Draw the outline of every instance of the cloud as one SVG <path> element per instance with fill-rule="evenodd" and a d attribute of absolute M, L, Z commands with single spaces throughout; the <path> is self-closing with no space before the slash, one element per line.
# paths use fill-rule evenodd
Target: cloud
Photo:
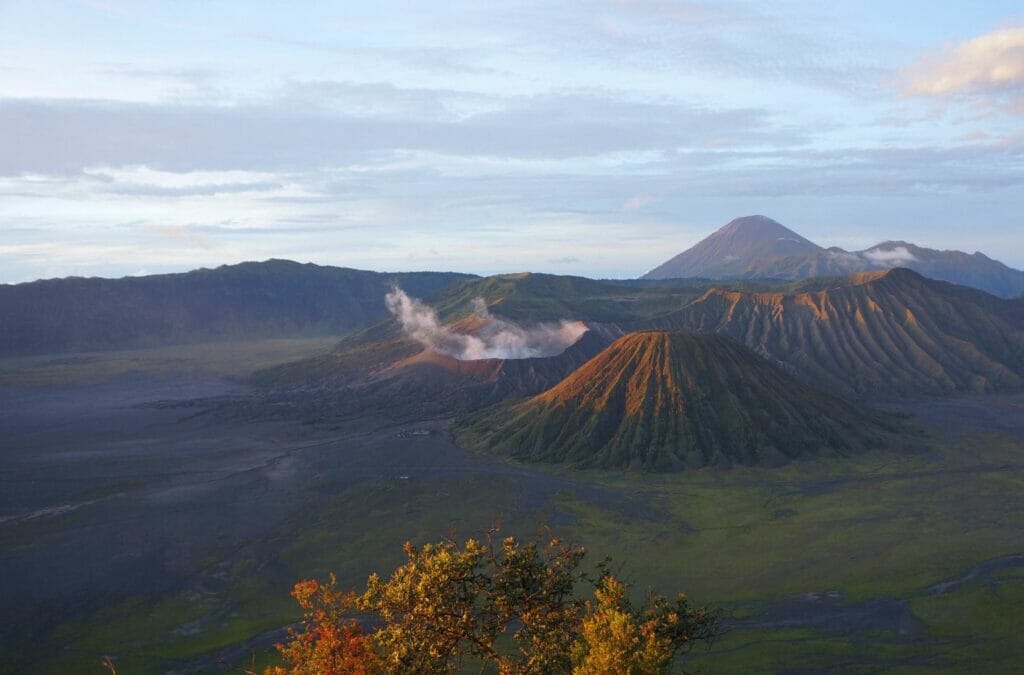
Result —
<path fill-rule="evenodd" d="M 552 264 L 561 265 L 573 264 L 581 262 L 579 258 L 572 256 L 566 256 L 558 258 L 550 259 L 547 261 Z"/>
<path fill-rule="evenodd" d="M 224 194 L 231 194 L 273 191 L 283 187 L 280 183 L 268 181 L 261 182 L 219 183 L 200 185 L 176 186 L 165 186 L 128 183 L 117 184 L 103 190 L 108 193 L 119 195 L 145 197 L 176 197 L 199 196 L 214 196 Z"/>
<path fill-rule="evenodd" d="M 897 246 L 891 249 L 875 248 L 862 252 L 862 255 L 873 262 L 888 265 L 897 265 L 901 263 L 917 261 L 917 257 L 904 246 Z"/>
<path fill-rule="evenodd" d="M 864 35 L 852 21 L 839 32 L 834 27 L 845 18 L 820 3 L 799 3 L 791 7 L 770 3 L 734 2 L 695 2 L 687 0 L 584 0 L 559 5 L 544 4 L 527 10 L 517 6 L 512 16 L 501 6 L 485 16 L 526 53 L 535 52 L 550 54 L 552 58 L 581 58 L 607 64 L 614 70 L 635 69 L 645 75 L 653 73 L 675 73 L 684 78 L 695 72 L 743 78 L 758 84 L 766 80 L 859 96 L 877 91 L 878 78 L 884 71 L 879 57 L 888 47 Z"/>
<path fill-rule="evenodd" d="M 355 46 L 346 42 L 335 40 L 316 40 L 285 38 L 265 32 L 251 34 L 247 36 L 260 42 L 344 56 L 348 59 L 364 59 L 369 63 L 389 62 L 407 68 L 428 72 L 434 71 L 447 74 L 478 75 L 499 74 L 504 71 L 479 64 L 482 56 L 472 50 L 460 47 L 440 46 Z"/>
<path fill-rule="evenodd" d="M 205 83 L 219 75 L 218 71 L 203 67 L 177 67 L 149 68 L 136 66 L 129 63 L 117 62 L 105 63 L 100 69 L 100 72 L 131 78 L 148 80 L 161 79 L 168 79 L 196 85 Z"/>
<path fill-rule="evenodd" d="M 441 324 L 434 309 L 396 287 L 384 297 L 387 308 L 399 321 L 406 334 L 426 347 L 460 360 L 501 359 L 515 359 L 556 356 L 576 342 L 588 330 L 584 323 L 576 321 L 562 321 L 557 324 L 540 324 L 527 328 L 491 315 L 484 300 L 478 297 L 474 301 L 474 314 L 483 326 L 472 334 L 458 333 Z"/>
<path fill-rule="evenodd" d="M 415 91 L 405 103 L 409 116 L 378 116 L 374 111 L 331 113 L 287 105 L 214 106 L 70 100 L 0 99 L 0 175 L 77 172 L 92 166 L 146 165 L 163 171 L 308 169 L 379 160 L 389 153 L 424 151 L 447 156 L 530 160 L 592 157 L 617 153 L 666 152 L 703 146 L 710 140 L 727 135 L 739 144 L 803 143 L 803 133 L 791 128 L 776 128 L 765 111 L 756 109 L 716 110 L 672 102 L 653 102 L 594 92 L 495 99 L 490 110 L 431 119 L 417 116 L 407 103 L 423 99 L 425 92 Z"/>
<path fill-rule="evenodd" d="M 1015 99 L 1011 105 L 1018 106 L 1024 104 L 1020 97 L 1024 96 L 1024 26 L 999 29 L 925 55 L 916 63 L 900 72 L 902 88 L 906 94 L 939 98 L 990 97 Z"/>
<path fill-rule="evenodd" d="M 622 208 L 625 211 L 630 211 L 637 210 L 657 201 L 657 198 L 652 195 L 644 193 L 640 193 L 633 196 L 626 200 Z"/>
<path fill-rule="evenodd" d="M 325 79 L 288 80 L 274 96 L 280 107 L 347 114 L 355 116 L 392 119 L 453 120 L 472 112 L 501 105 L 502 99 L 497 96 L 453 89 L 416 87 L 401 87 L 389 82 L 354 82 Z"/>
<path fill-rule="evenodd" d="M 186 243 L 200 248 L 209 250 L 213 248 L 211 242 L 207 239 L 186 226 L 176 225 L 144 225 L 143 229 L 149 232 L 174 241 Z"/>

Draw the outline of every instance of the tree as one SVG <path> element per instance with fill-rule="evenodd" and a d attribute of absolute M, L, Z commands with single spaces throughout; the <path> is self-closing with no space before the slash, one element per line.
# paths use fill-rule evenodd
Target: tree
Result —
<path fill-rule="evenodd" d="M 329 583 L 323 585 L 316 580 L 308 580 L 297 583 L 291 593 L 305 612 L 302 632 L 289 629 L 290 640 L 287 645 L 277 646 L 289 668 L 268 668 L 265 675 L 284 675 L 288 673 L 295 675 L 368 675 L 385 671 L 377 655 L 372 637 L 366 634 L 357 620 L 348 615 L 358 607 L 358 597 L 353 593 L 338 592 L 336 579 L 332 573 Z"/>
<path fill-rule="evenodd" d="M 573 672 L 579 675 L 652 675 L 665 672 L 679 652 L 691 646 L 694 641 L 708 640 L 714 635 L 715 617 L 705 609 L 690 610 L 685 596 L 679 594 L 673 604 L 660 596 L 651 596 L 641 614 L 633 611 L 626 596 L 626 586 L 614 577 L 607 574 L 595 591 L 596 605 L 587 604 L 587 611 L 580 630 L 580 637 L 573 646 Z"/>
<path fill-rule="evenodd" d="M 542 546 L 508 537 L 496 545 L 489 535 L 485 541 L 468 540 L 461 549 L 451 540 L 417 547 L 405 544 L 406 561 L 386 579 L 372 574 L 362 595 L 339 592 L 333 574 L 326 585 L 313 580 L 300 582 L 292 593 L 306 613 L 301 631 L 291 631 L 288 644 L 278 646 L 286 666 L 266 670 L 267 675 L 414 673 L 453 673 L 469 662 L 478 663 L 481 669 L 506 675 L 545 673 L 615 673 L 643 675 L 666 672 L 676 657 L 697 642 L 711 639 L 716 622 L 714 614 L 703 609 L 691 610 L 682 595 L 673 602 L 653 595 L 639 612 L 629 604 L 626 586 L 599 564 L 596 579 L 579 570 L 586 549 L 554 540 Z M 588 583 L 595 585 L 595 602 L 586 602 L 575 595 L 576 586 Z M 375 629 L 368 631 L 354 617 L 360 613 L 370 615 Z"/>

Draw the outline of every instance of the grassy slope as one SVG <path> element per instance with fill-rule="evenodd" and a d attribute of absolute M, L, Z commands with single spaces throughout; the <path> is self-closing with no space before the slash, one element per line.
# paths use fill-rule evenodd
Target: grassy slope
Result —
<path fill-rule="evenodd" d="M 698 602 L 725 606 L 729 614 L 749 617 L 779 597 L 831 589 L 845 594 L 851 602 L 882 596 L 907 599 L 922 631 L 913 641 L 897 635 L 844 635 L 810 629 L 749 628 L 725 634 L 708 653 L 699 652 L 691 664 L 701 672 L 770 672 L 781 667 L 819 669 L 840 665 L 854 672 L 910 663 L 907 659 L 924 653 L 929 669 L 970 670 L 973 663 L 983 663 L 990 672 L 1013 666 L 1021 654 L 1021 577 L 1006 572 L 1006 581 L 993 589 L 980 580 L 945 595 L 929 596 L 922 590 L 983 560 L 1024 550 L 1024 465 L 1020 443 L 991 435 L 928 455 L 896 456 L 885 453 L 840 460 L 813 460 L 776 469 L 705 470 L 666 476 L 572 472 L 572 485 L 541 501 L 523 498 L 529 480 L 483 475 L 468 479 L 371 482 L 327 497 L 312 484 L 307 495 L 309 510 L 287 530 L 241 558 L 223 568 L 224 585 L 204 599 L 172 598 L 157 602 L 129 601 L 85 622 L 59 628 L 68 648 L 52 672 L 87 672 L 97 650 L 116 651 L 125 672 L 157 672 L 184 657 L 193 657 L 296 619 L 288 594 L 288 580 L 336 571 L 344 584 L 358 586 L 371 569 L 387 569 L 399 561 L 401 542 L 431 540 L 454 533 L 464 538 L 502 520 L 506 532 L 533 533 L 538 523 L 551 523 L 560 535 L 590 547 L 592 563 L 608 554 L 624 564 L 621 573 L 636 584 L 663 592 L 686 591 Z M 618 491 L 625 499 L 613 503 L 595 496 L 594 488 Z M 188 627 L 202 625 L 204 633 L 190 636 Z"/>
<path fill-rule="evenodd" d="M 310 357 L 329 350 L 336 342 L 335 338 L 319 337 L 315 338 L 286 338 L 189 344 L 144 349 L 77 353 L 54 355 L 0 358 L 0 386 L 44 386 L 103 382 L 126 375 L 141 373 L 151 375 L 213 374 L 231 378 L 241 378 L 249 375 L 253 369 Z"/>

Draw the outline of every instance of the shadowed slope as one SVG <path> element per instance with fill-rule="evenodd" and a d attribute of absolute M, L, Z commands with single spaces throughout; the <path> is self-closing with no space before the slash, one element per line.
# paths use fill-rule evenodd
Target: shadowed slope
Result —
<path fill-rule="evenodd" d="M 337 335 L 357 329 L 386 315 L 382 297 L 395 283 L 426 297 L 471 275 L 452 273 L 422 272 L 389 274 L 279 260 L 269 260 L 180 273 L 116 279 L 90 278 L 66 278 L 0 286 L 0 355 L 46 353 L 81 350 L 102 350 L 239 339 Z"/>
<path fill-rule="evenodd" d="M 270 414 L 287 413 L 291 400 L 304 399 L 303 413 L 309 420 L 336 419 L 368 414 L 386 414 L 391 418 L 446 416 L 477 409 L 511 398 L 520 398 L 538 393 L 556 384 L 607 346 L 623 333 L 615 326 L 588 323 L 588 329 L 577 342 L 556 356 L 515 359 L 459 360 L 431 349 L 421 349 L 405 355 L 392 354 L 390 360 L 372 369 L 351 369 L 346 380 L 327 381 L 315 378 L 268 390 L 268 401 L 281 403 L 281 409 Z M 368 361 L 384 355 L 370 349 L 365 355 Z"/>
<path fill-rule="evenodd" d="M 468 447 L 506 454 L 528 461 L 566 462 L 583 467 L 617 468 L 638 467 L 655 470 L 674 470 L 689 466 L 776 463 L 792 458 L 827 452 L 847 453 L 883 445 L 889 430 L 882 417 L 861 412 L 852 405 L 809 388 L 744 347 L 720 336 L 664 332 L 641 332 L 622 337 L 552 389 L 520 403 L 500 405 L 461 420 L 455 427 L 458 440 Z"/>
<path fill-rule="evenodd" d="M 1024 271 L 1014 269 L 979 252 L 971 254 L 953 250 L 936 250 L 901 241 L 887 241 L 860 252 L 848 252 L 840 248 L 831 248 L 808 255 L 791 256 L 780 258 L 760 258 L 739 276 L 744 278 L 800 279 L 826 275 L 846 275 L 868 271 L 879 271 L 891 268 L 907 268 L 929 278 L 976 288 L 1003 298 L 1013 297 L 1024 291 Z"/>
<path fill-rule="evenodd" d="M 847 394 L 892 393 L 944 393 L 954 391 L 990 391 L 1024 386 L 1024 332 L 1019 328 L 1015 304 L 974 290 L 924 278 L 908 269 L 854 275 L 846 286 L 792 295 L 711 290 L 687 306 L 649 323 L 649 327 L 722 333 L 798 373 L 810 382 Z"/>
<path fill-rule="evenodd" d="M 458 360 L 431 350 L 425 350 L 411 357 L 401 360 L 374 374 L 365 382 L 356 384 L 352 390 L 362 403 L 381 408 L 391 408 L 411 405 L 440 413 L 477 409 L 508 398 L 520 398 L 538 393 L 555 385 L 614 341 L 622 333 L 616 327 L 592 324 L 580 339 L 560 354 L 554 356 L 517 359 Z"/>
<path fill-rule="evenodd" d="M 939 250 L 922 247 L 903 241 L 887 241 L 865 250 L 850 252 L 837 247 L 823 249 L 765 216 L 748 216 L 732 221 L 693 246 L 644 275 L 643 279 L 699 278 L 718 279 L 762 279 L 795 280 L 821 276 L 841 276 L 900 267 L 910 269 L 930 278 L 973 287 L 1004 298 L 1016 297 L 1024 291 L 1024 271 L 1011 268 L 978 252 L 971 254 L 953 250 Z"/>

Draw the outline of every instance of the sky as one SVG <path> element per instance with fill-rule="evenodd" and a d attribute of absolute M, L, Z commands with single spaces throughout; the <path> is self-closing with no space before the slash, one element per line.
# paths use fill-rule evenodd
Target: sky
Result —
<path fill-rule="evenodd" d="M 139 275 L 274 258 L 386 271 L 452 270 L 485 274 L 524 271 L 620 278 L 639 276 L 739 215 L 766 214 L 821 245 L 860 249 L 894 238 L 935 248 L 979 251 L 1024 269 L 1024 7 L 1002 1 L 698 2 L 663 0 L 579 0 L 572 2 L 193 2 L 0 0 L 0 284 L 52 277 Z"/>

